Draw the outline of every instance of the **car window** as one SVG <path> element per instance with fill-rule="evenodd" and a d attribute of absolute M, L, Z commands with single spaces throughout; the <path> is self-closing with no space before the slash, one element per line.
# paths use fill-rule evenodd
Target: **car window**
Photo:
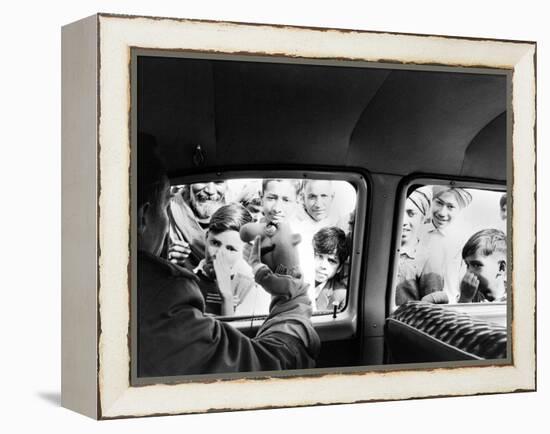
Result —
<path fill-rule="evenodd" d="M 298 244 L 275 241 L 273 253 L 262 258 L 262 262 L 277 261 L 287 263 L 266 263 L 272 272 L 298 277 L 301 284 L 308 285 L 308 293 L 315 316 L 334 314 L 346 310 L 349 298 L 350 262 L 354 231 L 357 200 L 356 188 L 350 181 L 333 179 L 248 178 L 195 182 L 187 184 L 176 183 L 172 185 L 172 195 L 169 213 L 170 229 L 164 251 L 167 259 L 191 270 L 199 277 L 199 286 L 205 300 L 207 313 L 229 319 L 267 316 L 272 297 L 254 280 L 254 271 L 248 260 L 253 242 L 240 239 L 239 231 L 246 224 L 256 223 L 254 230 L 281 232 L 284 224 Z M 291 251 L 282 258 L 274 253 L 283 244 Z M 269 233 L 274 241 L 275 234 Z M 228 302 L 228 294 L 233 297 Z"/>
<path fill-rule="evenodd" d="M 393 283 L 393 308 L 413 300 L 419 300 L 440 304 L 505 302 L 507 298 L 507 204 L 506 194 L 493 188 L 474 188 L 432 184 L 434 185 L 414 185 L 407 190 L 400 222 L 396 264 Z"/>

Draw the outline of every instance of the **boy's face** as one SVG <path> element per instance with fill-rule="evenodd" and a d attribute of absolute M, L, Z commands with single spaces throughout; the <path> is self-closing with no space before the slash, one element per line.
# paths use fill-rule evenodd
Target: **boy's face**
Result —
<path fill-rule="evenodd" d="M 434 226 L 439 229 L 442 229 L 450 225 L 461 209 L 454 194 L 449 192 L 444 192 L 433 200 L 432 213 L 432 218 Z"/>
<path fill-rule="evenodd" d="M 403 219 L 402 229 L 401 236 L 401 244 L 403 245 L 416 240 L 418 230 L 422 222 L 423 215 L 410 198 L 405 201 L 405 211 Z"/>
<path fill-rule="evenodd" d="M 493 254 L 486 256 L 476 253 L 467 257 L 464 259 L 467 266 L 468 271 L 476 275 L 479 281 L 479 285 L 478 290 L 490 301 L 501 299 L 505 294 L 506 289 L 504 283 L 506 276 L 506 253 L 495 251 Z"/>
<path fill-rule="evenodd" d="M 310 181 L 306 183 L 304 194 L 304 203 L 306 211 L 312 219 L 318 222 L 328 217 L 334 195 L 332 188 L 332 184 L 330 181 L 320 180 Z"/>
<path fill-rule="evenodd" d="M 241 239 L 238 231 L 229 230 L 216 234 L 210 231 L 207 231 L 205 251 L 205 260 L 206 264 L 205 271 L 209 272 L 212 271 L 212 264 L 215 257 L 220 250 L 224 250 L 230 266 L 232 268 L 243 255 L 243 249 L 244 243 Z"/>
<path fill-rule="evenodd" d="M 296 191 L 294 186 L 291 181 L 271 181 L 267 183 L 263 193 L 262 201 L 263 205 L 263 212 L 267 222 L 277 224 L 285 220 L 293 214 L 296 201 Z"/>
<path fill-rule="evenodd" d="M 341 264 L 335 251 L 331 254 L 321 253 L 315 250 L 314 255 L 315 281 L 320 284 L 324 283 L 335 276 L 338 271 L 339 271 Z"/>

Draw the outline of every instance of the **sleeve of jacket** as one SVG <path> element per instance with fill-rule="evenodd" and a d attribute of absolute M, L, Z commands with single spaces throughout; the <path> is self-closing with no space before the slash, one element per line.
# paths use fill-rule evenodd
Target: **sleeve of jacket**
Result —
<path fill-rule="evenodd" d="M 278 331 L 253 338 L 248 337 L 228 323 L 198 315 L 196 320 L 192 322 L 194 327 L 190 332 L 193 336 L 194 343 L 191 359 L 196 360 L 196 369 L 207 373 L 222 372 L 234 372 L 263 371 L 310 368 L 315 366 L 315 361 L 313 356 L 302 340 L 284 331 Z"/>
<path fill-rule="evenodd" d="M 275 273 L 265 264 L 261 264 L 254 270 L 254 274 L 256 282 L 263 287 L 266 291 L 274 296 L 280 297 L 286 299 L 294 298 L 300 295 L 301 286 L 303 285 L 302 280 L 288 275 L 283 275 Z"/>
<path fill-rule="evenodd" d="M 256 339 L 261 339 L 275 333 L 282 333 L 295 338 L 302 342 L 314 359 L 318 354 L 320 349 L 320 340 L 311 322 L 312 308 L 310 299 L 307 293 L 308 286 L 301 278 L 297 278 L 272 272 L 267 266 L 264 265 L 255 270 L 255 281 L 272 294 L 272 300 L 270 306 L 270 314 L 258 332 Z"/>
<path fill-rule="evenodd" d="M 149 324 L 141 324 L 143 332 L 150 328 L 149 338 L 142 342 L 140 353 L 140 371 L 143 376 L 189 375 L 210 373 L 231 372 L 263 371 L 310 368 L 315 366 L 315 359 L 319 346 L 319 339 L 305 313 L 297 309 L 298 304 L 283 310 L 279 304 L 274 305 L 266 322 L 256 337 L 250 338 L 231 325 L 204 314 L 200 292 L 195 282 L 174 280 L 158 297 L 170 297 L 170 307 L 166 309 Z M 157 297 L 156 302 L 162 303 Z"/>

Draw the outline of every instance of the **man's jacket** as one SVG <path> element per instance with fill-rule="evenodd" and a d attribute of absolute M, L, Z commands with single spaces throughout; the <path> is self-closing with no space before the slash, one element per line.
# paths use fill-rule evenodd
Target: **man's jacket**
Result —
<path fill-rule="evenodd" d="M 204 301 L 193 274 L 160 258 L 140 252 L 138 258 L 138 376 L 144 377 L 200 374 L 230 372 L 262 371 L 313 368 L 320 344 L 319 338 L 310 321 L 311 307 L 301 301 L 307 298 L 300 294 L 295 297 L 273 300 L 268 318 L 254 339 L 248 337 L 229 324 L 204 314 Z"/>

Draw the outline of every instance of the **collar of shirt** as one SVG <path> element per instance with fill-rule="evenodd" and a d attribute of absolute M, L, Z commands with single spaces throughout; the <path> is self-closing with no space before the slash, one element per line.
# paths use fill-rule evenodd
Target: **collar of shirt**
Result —
<path fill-rule="evenodd" d="M 205 259 L 202 259 L 197 266 L 193 269 L 193 273 L 199 277 L 206 280 L 214 282 L 215 280 L 215 275 L 214 277 L 210 277 L 210 275 L 205 271 L 204 267 L 206 263 Z"/>
<path fill-rule="evenodd" d="M 438 228 L 434 225 L 433 220 L 431 220 L 429 226 L 429 228 L 428 233 L 439 234 L 444 237 L 448 235 L 448 227 L 441 229 L 442 228 Z"/>
<path fill-rule="evenodd" d="M 200 272 L 204 275 L 206 275 L 205 270 L 204 272 L 205 259 L 202 259 L 196 267 L 192 270 L 194 274 L 198 274 Z"/>
<path fill-rule="evenodd" d="M 318 299 L 322 292 L 325 291 L 328 298 L 333 291 L 332 285 L 328 285 L 329 281 L 330 280 L 326 280 L 325 282 L 320 284 L 316 286 L 314 291 L 315 297 L 315 299 Z"/>
<path fill-rule="evenodd" d="M 413 243 L 406 245 L 400 247 L 400 255 L 402 256 L 406 256 L 411 259 L 415 259 L 417 252 L 418 240 L 416 243 L 412 244 Z"/>

